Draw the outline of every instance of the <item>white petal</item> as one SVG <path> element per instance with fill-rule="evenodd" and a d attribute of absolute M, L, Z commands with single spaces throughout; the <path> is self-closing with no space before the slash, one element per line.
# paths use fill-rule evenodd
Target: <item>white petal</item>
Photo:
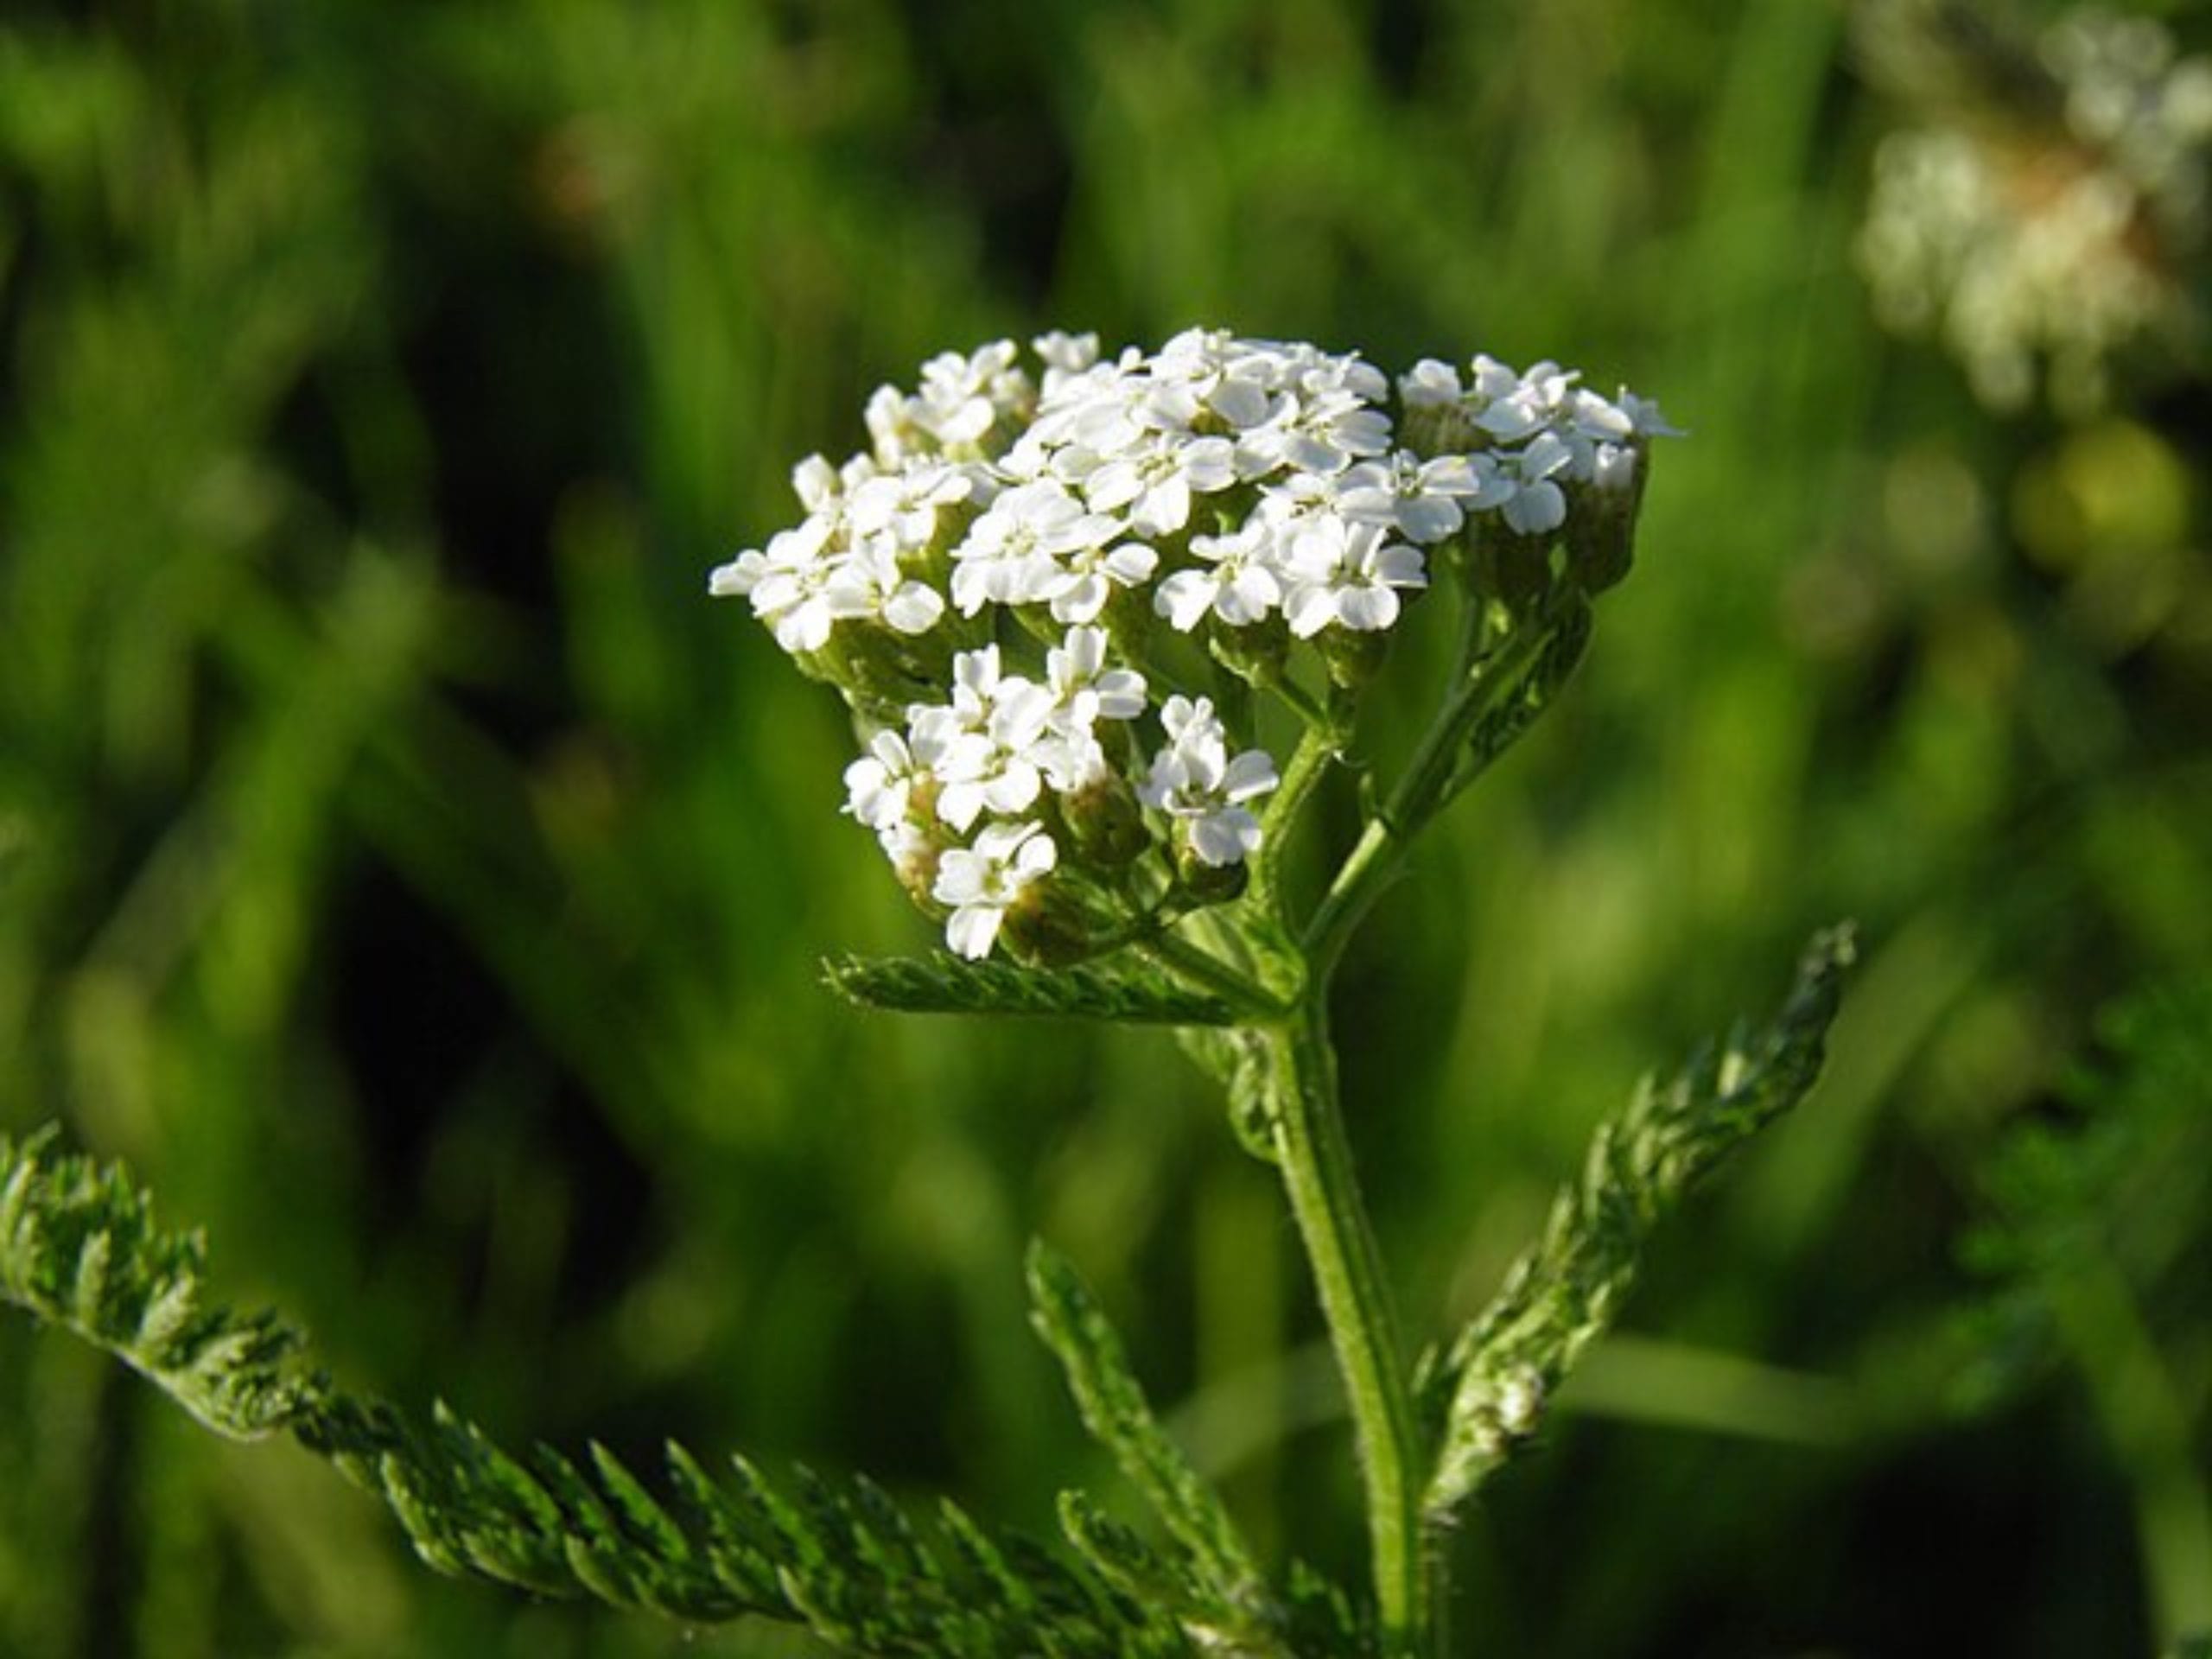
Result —
<path fill-rule="evenodd" d="M 1557 486 L 1546 480 L 1522 487 L 1505 505 L 1503 515 L 1512 528 L 1523 535 L 1543 534 L 1557 529 L 1565 521 L 1565 499 Z"/>
<path fill-rule="evenodd" d="M 1022 841 L 1013 861 L 1014 872 L 1026 883 L 1041 876 L 1053 868 L 1057 862 L 1057 847 L 1051 836 L 1040 831 Z"/>
<path fill-rule="evenodd" d="M 957 954 L 971 960 L 980 960 L 988 955 L 1004 916 L 1001 908 L 976 904 L 955 910 L 946 922 L 947 945 Z"/>
<path fill-rule="evenodd" d="M 918 635 L 933 627 L 943 613 L 945 606 L 943 597 L 926 585 L 918 582 L 907 582 L 893 591 L 883 607 L 883 619 L 889 626 L 902 634 Z"/>
<path fill-rule="evenodd" d="M 1203 862 L 1216 868 L 1242 861 L 1259 848 L 1262 837 L 1257 818 L 1241 807 L 1229 807 L 1193 820 L 1191 833 L 1192 849 Z"/>
<path fill-rule="evenodd" d="M 970 780 L 944 783 L 937 798 L 936 809 L 939 819 L 956 830 L 964 833 L 980 815 L 985 804 L 985 791 L 983 785 Z M 949 853 L 945 856 L 948 866 L 957 854 Z"/>
<path fill-rule="evenodd" d="M 1180 571 L 1169 575 L 1154 592 L 1154 609 L 1178 632 L 1191 632 L 1206 614 L 1214 600 L 1216 584 L 1209 575 L 1197 571 Z"/>
<path fill-rule="evenodd" d="M 1334 591 L 1321 584 L 1309 583 L 1294 587 L 1285 604 L 1285 615 L 1292 633 L 1300 639 L 1310 639 L 1337 619 Z"/>
<path fill-rule="evenodd" d="M 947 849 L 940 860 L 931 894 L 937 902 L 963 907 L 980 900 L 988 890 L 993 861 L 969 848 Z"/>
<path fill-rule="evenodd" d="M 1346 627 L 1359 632 L 1377 632 L 1389 628 L 1399 614 L 1400 603 L 1395 594 L 1389 587 L 1351 588 L 1338 594 L 1336 609 L 1338 617 Z"/>
<path fill-rule="evenodd" d="M 1248 750 L 1238 754 L 1228 765 L 1220 786 L 1226 799 L 1238 803 L 1277 788 L 1279 782 L 1278 772 L 1270 756 L 1262 750 Z"/>
<path fill-rule="evenodd" d="M 1097 574 L 1078 575 L 1068 574 L 1064 585 L 1050 597 L 1050 609 L 1054 620 L 1065 623 L 1087 623 L 1094 620 L 1102 613 L 1111 594 L 1112 584 Z"/>

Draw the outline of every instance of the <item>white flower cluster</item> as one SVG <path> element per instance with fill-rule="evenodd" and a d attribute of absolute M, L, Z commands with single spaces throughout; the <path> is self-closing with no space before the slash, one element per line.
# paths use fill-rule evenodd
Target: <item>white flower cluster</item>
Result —
<path fill-rule="evenodd" d="M 871 450 L 837 467 L 814 456 L 793 475 L 804 519 L 712 573 L 712 593 L 745 597 L 787 652 L 843 689 L 874 734 L 847 773 L 849 814 L 873 830 L 912 891 L 945 917 L 950 947 L 971 958 L 988 954 L 1009 917 L 1034 917 L 1056 887 L 1116 892 L 1125 911 L 1142 883 L 1127 873 L 1155 848 L 1170 856 L 1154 884 L 1220 892 L 1262 842 L 1253 803 L 1277 786 L 1276 765 L 1262 749 L 1237 745 L 1214 705 L 1163 666 L 1177 634 L 1221 648 L 1242 640 L 1280 666 L 1293 643 L 1381 634 L 1430 579 L 1430 558 L 1484 520 L 1521 537 L 1548 538 L 1568 522 L 1573 493 L 1620 517 L 1649 437 L 1670 431 L 1654 407 L 1627 393 L 1604 399 L 1550 363 L 1521 375 L 1485 357 L 1461 370 L 1427 360 L 1393 384 L 1357 356 L 1193 328 L 1157 350 L 1102 357 L 1095 336 L 1039 338 L 1033 374 L 1011 341 L 932 359 L 914 392 L 882 387 L 867 404 Z"/>
<path fill-rule="evenodd" d="M 2157 21 L 2085 10 L 2058 21 L 2039 41 L 2037 53 L 2061 107 L 2056 124 L 1982 122 L 1906 130 L 1887 137 L 1876 154 L 1872 194 L 1857 249 L 1880 316 L 1900 333 L 1936 329 L 1967 368 L 1978 397 L 1994 409 L 2018 410 L 2036 395 L 2039 359 L 2047 359 L 2049 396 L 2063 411 L 2090 411 L 2105 402 L 2109 356 L 2133 340 L 2175 323 L 2188 301 L 2176 271 L 2204 238 L 2208 146 L 2212 146 L 2212 60 L 2177 60 L 2172 38 Z"/>

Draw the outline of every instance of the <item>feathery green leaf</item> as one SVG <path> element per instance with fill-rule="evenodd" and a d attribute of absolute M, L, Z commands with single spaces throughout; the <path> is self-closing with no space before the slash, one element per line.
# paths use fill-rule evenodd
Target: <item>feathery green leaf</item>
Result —
<path fill-rule="evenodd" d="M 1557 1195 L 1541 1238 L 1514 1266 L 1493 1303 L 1459 1337 L 1441 1361 L 1428 1363 L 1427 1396 L 1447 1400 L 1437 1464 L 1423 1503 L 1432 1524 L 1439 1524 L 1533 1432 L 1546 1402 L 1588 1344 L 1610 1325 L 1632 1283 L 1641 1254 L 1651 1231 L 1687 1192 L 1752 1134 L 1799 1103 L 1818 1077 L 1854 943 L 1847 926 L 1819 933 L 1804 951 L 1792 990 L 1774 1022 L 1754 1036 L 1739 1031 L 1718 1051 L 1707 1046 L 1664 1085 L 1647 1077 L 1625 1114 L 1599 1129 L 1580 1178 Z"/>
<path fill-rule="evenodd" d="M 1217 1496 L 1161 1427 L 1129 1368 L 1122 1344 L 1068 1259 L 1039 1240 L 1030 1246 L 1027 1266 L 1033 1325 L 1061 1363 L 1085 1426 L 1109 1451 L 1180 1549 L 1184 1567 L 1213 1604 L 1218 1623 L 1262 1630 L 1277 1622 L 1263 1578 Z"/>
<path fill-rule="evenodd" d="M 156 1228 L 149 1199 L 118 1168 L 55 1154 L 50 1131 L 19 1141 L 0 1137 L 0 1296 L 128 1362 L 217 1432 L 245 1440 L 285 1430 L 386 1503 L 422 1560 L 439 1571 L 555 1596 L 582 1596 L 698 1622 L 750 1614 L 805 1624 L 826 1641 L 855 1653 L 957 1659 L 1178 1659 L 1194 1651 L 1177 1618 L 1081 1560 L 1061 1560 L 1017 1537 L 993 1537 L 950 1508 L 931 1529 L 915 1526 L 872 1484 L 836 1486 L 798 1470 L 786 1496 L 741 1459 L 719 1482 L 679 1446 L 668 1448 L 668 1503 L 604 1448 L 594 1446 L 583 1466 L 548 1448 L 519 1460 L 442 1404 L 424 1421 L 336 1389 L 305 1365 L 301 1337 L 268 1314 L 242 1316 L 202 1300 L 200 1241 Z"/>
<path fill-rule="evenodd" d="M 1109 969 L 1089 965 L 1038 970 L 1001 960 L 969 961 L 944 953 L 925 957 L 834 957 L 823 963 L 823 980 L 835 992 L 858 1006 L 890 1011 L 925 1014 L 966 1013 L 1085 1017 L 1128 1023 L 1219 1027 L 1235 1022 L 1237 1011 L 1224 999 L 1191 989 L 1161 972 L 1140 967 Z"/>

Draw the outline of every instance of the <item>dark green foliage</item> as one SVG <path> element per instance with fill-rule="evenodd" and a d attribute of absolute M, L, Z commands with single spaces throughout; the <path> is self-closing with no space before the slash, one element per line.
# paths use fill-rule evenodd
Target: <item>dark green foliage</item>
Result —
<path fill-rule="evenodd" d="M 1798 1103 L 1817 1078 L 1854 945 L 1848 927 L 1819 934 L 1807 947 L 1789 995 L 1771 1024 L 1755 1032 L 1739 1027 L 1725 1044 L 1704 1049 L 1668 1081 L 1646 1077 L 1624 1115 L 1599 1128 L 1578 1180 L 1557 1194 L 1540 1240 L 1516 1261 L 1494 1300 L 1426 1370 L 1424 1391 L 1441 1416 L 1440 1449 L 1424 1504 L 1432 1523 L 1440 1524 L 1534 1431 L 1548 1398 L 1586 1348 L 1609 1326 L 1630 1287 L 1649 1235 L 1687 1192 L 1754 1133 Z"/>
<path fill-rule="evenodd" d="M 2020 1124 L 2000 1144 L 1982 1174 L 1984 1217 L 1962 1242 L 1963 1258 L 1991 1287 L 1969 1322 L 1980 1362 L 1961 1382 L 1961 1403 L 1983 1407 L 2056 1361 L 2066 1347 L 2058 1309 L 2075 1286 L 2117 1273 L 2155 1308 L 2171 1308 L 2175 1326 L 2199 1322 L 2212 1310 L 2201 1289 L 2204 1245 L 2196 1222 L 2212 1205 L 2212 981 L 2195 979 L 2147 988 L 2108 1011 L 2101 1027 L 2110 1055 L 2105 1064 L 2077 1071 L 2067 1090 L 2066 1110 Z"/>
<path fill-rule="evenodd" d="M 1136 1553 L 1101 1547 L 1104 1532 L 1086 1519 L 1070 1534 L 1090 1566 L 1061 1561 L 1017 1540 L 994 1540 L 950 1507 L 934 1528 L 919 1528 L 865 1479 L 838 1486 L 799 1469 L 784 1492 L 741 1458 L 719 1482 L 675 1445 L 667 1452 L 675 1504 L 664 1503 L 605 1447 L 593 1446 L 585 1468 L 547 1447 L 520 1461 L 441 1404 L 427 1423 L 340 1391 L 302 1367 L 300 1338 L 266 1314 L 243 1317 L 202 1302 L 200 1243 L 155 1226 L 150 1202 L 120 1168 L 54 1153 L 52 1134 L 0 1141 L 0 1294 L 130 1363 L 212 1427 L 241 1439 L 287 1431 L 385 1500 L 424 1561 L 441 1572 L 555 1597 L 583 1597 L 689 1621 L 719 1622 L 749 1614 L 798 1623 L 853 1653 L 1003 1659 L 1162 1659 L 1192 1651 L 1166 1602 L 1135 1596 Z"/>
<path fill-rule="evenodd" d="M 1154 969 L 1081 967 L 1036 969 L 1001 960 L 967 961 L 944 952 L 925 958 L 832 958 L 823 963 L 823 978 L 832 989 L 857 1006 L 907 1013 L 961 1013 L 1080 1017 L 1122 1022 L 1195 1026 L 1226 1026 L 1236 1014 L 1226 1001 L 1185 988 Z"/>

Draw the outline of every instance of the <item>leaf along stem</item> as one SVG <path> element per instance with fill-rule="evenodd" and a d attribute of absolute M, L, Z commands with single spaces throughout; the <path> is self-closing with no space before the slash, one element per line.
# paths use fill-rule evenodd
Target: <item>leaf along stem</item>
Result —
<path fill-rule="evenodd" d="M 1538 661 L 1552 638 L 1554 618 L 1537 615 L 1513 625 L 1501 644 L 1494 643 L 1488 606 L 1471 599 L 1465 603 L 1450 696 L 1421 740 L 1407 768 L 1386 801 L 1370 819 L 1307 924 L 1301 942 L 1317 980 L 1325 980 L 1351 933 L 1384 888 L 1395 879 L 1412 842 L 1457 791 L 1463 749 L 1496 697 L 1518 685 L 1523 674 Z"/>

